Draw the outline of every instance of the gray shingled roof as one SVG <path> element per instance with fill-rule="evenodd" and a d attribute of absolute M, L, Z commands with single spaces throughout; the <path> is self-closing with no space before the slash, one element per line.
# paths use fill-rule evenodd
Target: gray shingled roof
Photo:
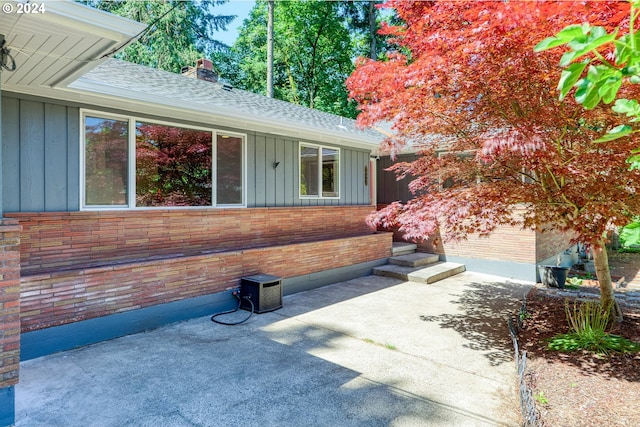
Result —
<path fill-rule="evenodd" d="M 70 85 L 70 88 L 79 88 L 85 91 L 95 85 L 114 89 L 114 94 L 133 100 L 151 99 L 159 104 L 182 110 L 210 111 L 212 115 L 244 118 L 249 124 L 253 120 L 257 123 L 267 123 L 289 127 L 298 127 L 339 138 L 361 141 L 376 146 L 385 136 L 373 129 L 361 129 L 357 127 L 354 120 L 274 99 L 235 88 L 225 89 L 223 84 L 204 81 L 140 65 L 113 59 L 109 59 Z"/>

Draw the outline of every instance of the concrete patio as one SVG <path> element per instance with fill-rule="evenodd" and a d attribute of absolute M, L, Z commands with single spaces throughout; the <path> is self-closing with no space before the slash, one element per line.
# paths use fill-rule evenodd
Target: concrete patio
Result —
<path fill-rule="evenodd" d="M 380 276 L 369 276 L 285 297 L 282 310 L 256 315 L 240 326 L 224 326 L 212 323 L 208 317 L 174 324 L 167 327 L 21 363 L 20 383 L 16 387 L 16 425 L 22 427 L 155 426 L 295 426 L 517 426 L 516 376 L 505 318 L 519 309 L 519 302 L 532 284 L 511 282 L 503 278 L 466 272 L 429 286 Z M 228 322 L 245 317 L 246 310 L 222 318 Z"/>

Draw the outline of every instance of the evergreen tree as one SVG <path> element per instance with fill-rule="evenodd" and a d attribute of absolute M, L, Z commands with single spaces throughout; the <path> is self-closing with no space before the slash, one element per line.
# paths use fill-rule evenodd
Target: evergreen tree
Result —
<path fill-rule="evenodd" d="M 352 38 L 340 9 L 342 3 L 309 0 L 275 2 L 274 17 L 274 97 L 304 106 L 350 117 L 356 117 L 355 103 L 349 102 L 344 82 L 353 69 L 353 61 L 357 55 Z M 255 6 L 241 28 L 239 37 L 229 53 L 214 55 L 214 60 L 224 78 L 237 87 L 266 95 L 267 1 L 261 0 Z"/>
<path fill-rule="evenodd" d="M 210 57 L 215 52 L 225 50 L 229 47 L 214 38 L 214 31 L 226 30 L 226 26 L 236 17 L 232 15 L 215 15 L 213 11 L 216 5 L 224 4 L 227 0 L 204 0 L 190 1 L 168 0 L 163 1 L 153 0 L 88 0 L 83 3 L 95 8 L 151 25 L 146 32 L 136 41 L 117 54 L 118 58 L 132 62 L 178 73 L 183 65 L 194 65 L 196 60 L 203 57 Z"/>

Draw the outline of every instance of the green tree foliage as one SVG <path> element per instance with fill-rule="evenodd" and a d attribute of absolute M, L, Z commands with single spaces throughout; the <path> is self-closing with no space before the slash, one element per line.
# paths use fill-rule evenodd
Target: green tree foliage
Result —
<path fill-rule="evenodd" d="M 353 69 L 353 61 L 357 53 L 341 9 L 341 3 L 312 0 L 275 2 L 274 15 L 274 97 L 304 106 L 355 118 L 356 112 L 354 103 L 349 102 L 344 82 Z M 255 6 L 241 28 L 239 37 L 229 54 L 214 54 L 214 62 L 224 78 L 237 87 L 258 93 L 266 94 L 267 2 L 260 0 Z"/>
<path fill-rule="evenodd" d="M 555 35 L 542 40 L 534 49 L 538 52 L 563 46 L 566 50 L 560 61 L 560 65 L 563 69 L 558 85 L 561 100 L 575 89 L 574 96 L 575 100 L 589 110 L 594 108 L 600 103 L 610 104 L 615 100 L 613 111 L 627 116 L 630 124 L 640 121 L 640 106 L 636 99 L 626 99 L 622 83 L 635 84 L 640 83 L 640 34 L 637 29 L 640 12 L 640 0 L 629 0 L 629 19 L 627 24 L 608 31 L 606 27 L 587 23 L 569 25 Z M 607 142 L 639 132 L 629 124 L 621 124 L 610 130 L 596 142 Z M 629 160 L 633 167 L 640 169 L 640 149 L 637 149 Z"/>
<path fill-rule="evenodd" d="M 118 57 L 124 60 L 173 72 L 179 72 L 182 66 L 194 64 L 197 59 L 211 56 L 213 52 L 228 49 L 226 45 L 214 38 L 214 31 L 226 30 L 226 26 L 236 17 L 232 15 L 215 15 L 213 11 L 216 5 L 224 4 L 227 0 L 201 0 L 191 1 L 169 0 L 86 0 L 85 3 L 95 8 L 151 25 L 149 29 L 136 41 L 117 54 Z"/>
<path fill-rule="evenodd" d="M 603 105 L 588 110 L 568 97 L 561 102 L 557 98 L 555 74 L 562 52 L 534 52 L 533 48 L 546 35 L 556 33 L 570 22 L 604 22 L 608 28 L 623 24 L 627 5 L 620 2 L 598 2 L 596 7 L 590 4 L 567 2 L 487 2 L 469 1 L 413 2 L 390 0 L 388 4 L 395 8 L 407 24 L 381 29 L 395 38 L 400 48 L 385 61 L 362 61 L 346 83 L 362 109 L 358 119 L 363 126 L 392 121 L 395 133 L 384 146 L 391 153 L 397 153 L 409 144 L 419 152 L 416 161 L 396 163 L 392 168 L 399 177 L 413 177 L 408 187 L 416 196 L 405 204 L 395 203 L 371 216 L 370 224 L 381 227 L 396 226 L 409 238 L 418 240 L 438 233 L 446 241 L 461 240 L 471 234 L 488 235 L 499 225 L 518 225 L 530 229 L 563 231 L 568 236 L 591 247 L 604 305 L 612 307 L 617 321 L 622 317 L 615 300 L 605 247 L 604 233 L 613 226 L 625 225 L 629 217 L 640 212 L 640 171 L 630 170 L 626 162 L 629 153 L 637 144 L 637 138 L 620 138 L 604 144 L 593 142 L 604 130 L 614 127 L 620 117 Z M 640 95 L 640 85 L 628 85 L 630 98 Z"/>
<path fill-rule="evenodd" d="M 351 35 L 356 56 L 372 58 L 373 59 L 384 59 L 384 53 L 391 49 L 387 42 L 388 36 L 378 33 L 382 22 L 393 25 L 399 25 L 400 21 L 397 16 L 387 9 L 386 12 L 381 12 L 379 8 L 384 3 L 379 0 L 368 1 L 356 0 L 345 1 L 339 2 L 339 13 L 345 20 L 346 25 Z"/>

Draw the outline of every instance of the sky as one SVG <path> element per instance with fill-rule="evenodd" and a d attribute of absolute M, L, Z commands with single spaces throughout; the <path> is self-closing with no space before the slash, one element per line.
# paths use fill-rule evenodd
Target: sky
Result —
<path fill-rule="evenodd" d="M 228 27 L 227 31 L 222 31 L 214 34 L 216 39 L 228 45 L 232 45 L 238 36 L 238 29 L 242 24 L 244 19 L 248 17 L 250 11 L 256 2 L 252 0 L 230 0 L 229 2 L 215 7 L 214 12 L 215 14 L 228 15 L 237 15 L 237 16 Z"/>

